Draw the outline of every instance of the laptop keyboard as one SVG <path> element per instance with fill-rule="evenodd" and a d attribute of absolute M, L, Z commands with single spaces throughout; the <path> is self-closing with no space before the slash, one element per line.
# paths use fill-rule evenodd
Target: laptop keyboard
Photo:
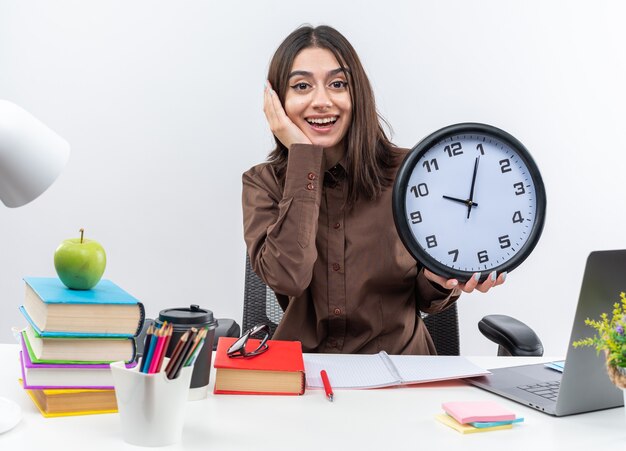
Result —
<path fill-rule="evenodd" d="M 560 381 L 552 381 L 531 385 L 525 385 L 516 387 L 523 390 L 545 398 L 551 400 L 555 401 L 557 398 L 560 385 Z"/>

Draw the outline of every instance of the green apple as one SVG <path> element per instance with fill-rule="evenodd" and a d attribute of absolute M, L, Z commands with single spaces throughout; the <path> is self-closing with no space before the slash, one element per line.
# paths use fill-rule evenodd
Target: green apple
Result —
<path fill-rule="evenodd" d="M 59 245 L 54 254 L 54 263 L 56 271 L 61 281 L 70 289 L 83 290 L 87 290 L 93 288 L 100 280 L 104 272 L 106 265 L 106 255 L 104 249 L 97 241 L 84 239 L 83 237 L 84 229 L 80 228 L 80 238 L 73 238 L 65 240 Z"/>

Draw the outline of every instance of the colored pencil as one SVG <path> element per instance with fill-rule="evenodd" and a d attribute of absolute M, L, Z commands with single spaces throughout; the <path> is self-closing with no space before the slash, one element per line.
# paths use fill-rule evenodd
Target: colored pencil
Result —
<path fill-rule="evenodd" d="M 192 362 L 192 358 L 195 362 L 195 358 L 201 349 L 204 343 L 208 330 L 208 328 L 205 328 L 200 331 L 195 340 L 192 348 L 188 354 L 189 356 L 184 363 L 185 367 L 190 365 Z"/>
<path fill-rule="evenodd" d="M 198 348 L 196 350 L 189 358 L 185 365 L 186 366 L 190 366 L 194 364 L 200 352 L 206 341 L 204 337 L 199 344 Z"/>
<path fill-rule="evenodd" d="M 171 369 L 179 355 L 189 336 L 192 330 L 187 330 L 179 339 L 173 351 L 169 361 L 166 367 L 165 371 L 169 378 L 170 373 Z"/>
<path fill-rule="evenodd" d="M 147 372 L 151 374 L 156 372 L 156 369 L 158 362 L 161 357 L 163 351 L 163 347 L 165 340 L 165 333 L 168 327 L 165 321 L 157 333 L 158 338 L 154 353 L 151 360 L 149 368 Z"/>
<path fill-rule="evenodd" d="M 196 335 L 198 333 L 197 329 L 192 327 L 190 337 L 185 344 L 175 362 L 168 376 L 169 379 L 174 379 L 178 377 L 185 361 L 188 355 L 189 350 L 192 345 Z"/>
<path fill-rule="evenodd" d="M 150 345 L 142 371 L 143 373 L 147 373 L 150 366 L 156 345 L 158 341 L 158 336 L 154 333 L 150 343 Z"/>
<path fill-rule="evenodd" d="M 168 327 L 167 331 L 164 333 L 166 334 L 162 352 L 159 357 L 156 368 L 155 372 L 160 372 L 164 358 L 166 354 L 173 331 L 173 326 L 171 323 Z"/>
<path fill-rule="evenodd" d="M 144 343 L 142 359 L 139 368 L 139 372 L 145 372 L 144 368 L 146 367 L 146 363 L 148 359 L 148 354 L 150 347 L 154 331 L 154 326 L 151 324 L 148 328 L 145 339 Z"/>

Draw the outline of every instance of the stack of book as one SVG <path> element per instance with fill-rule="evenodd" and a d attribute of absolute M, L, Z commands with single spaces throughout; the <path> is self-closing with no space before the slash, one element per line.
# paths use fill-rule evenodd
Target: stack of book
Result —
<path fill-rule="evenodd" d="M 492 431 L 512 428 L 513 424 L 523 422 L 523 418 L 516 417 L 515 413 L 492 401 L 459 401 L 455 402 L 446 402 L 441 405 L 446 414 L 440 414 L 436 416 L 437 420 L 463 434 Z"/>
<path fill-rule="evenodd" d="M 143 304 L 110 280 L 102 280 L 91 290 L 70 290 L 57 278 L 26 277 L 26 298 L 20 309 L 28 323 L 21 335 L 21 350 L 22 386 L 45 417 L 117 412 L 117 408 L 112 376 L 109 363 L 124 360 L 129 368 L 135 365 L 136 349 L 135 338 L 141 329 L 145 315 Z"/>

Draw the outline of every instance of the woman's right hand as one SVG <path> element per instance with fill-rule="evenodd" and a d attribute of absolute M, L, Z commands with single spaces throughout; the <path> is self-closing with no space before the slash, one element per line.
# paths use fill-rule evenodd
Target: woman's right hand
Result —
<path fill-rule="evenodd" d="M 287 115 L 276 92 L 272 88 L 268 80 L 264 92 L 264 105 L 263 109 L 271 131 L 282 144 L 288 149 L 294 144 L 300 143 L 305 144 L 311 144 L 311 142 L 301 129 L 295 125 Z"/>

